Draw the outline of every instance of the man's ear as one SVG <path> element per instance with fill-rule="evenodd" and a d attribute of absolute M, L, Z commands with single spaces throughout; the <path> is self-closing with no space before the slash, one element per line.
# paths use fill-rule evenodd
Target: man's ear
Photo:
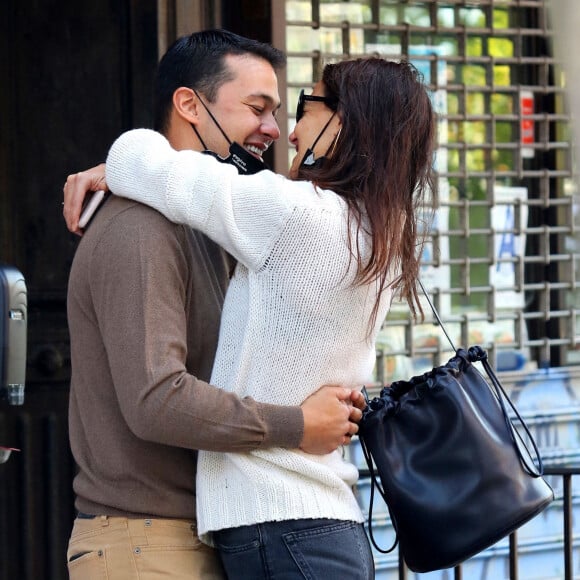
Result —
<path fill-rule="evenodd" d="M 192 89 L 185 87 L 179 87 L 173 94 L 173 105 L 177 114 L 186 121 L 195 125 L 199 122 L 198 108 L 199 102 L 197 97 Z"/>

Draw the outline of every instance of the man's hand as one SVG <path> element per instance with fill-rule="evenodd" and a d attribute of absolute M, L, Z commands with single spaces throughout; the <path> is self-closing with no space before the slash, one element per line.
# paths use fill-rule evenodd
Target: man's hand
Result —
<path fill-rule="evenodd" d="M 79 226 L 79 220 L 82 210 L 84 200 L 88 193 L 100 190 L 108 191 L 108 187 L 105 180 L 105 164 L 103 163 L 85 171 L 69 175 L 63 188 L 64 197 L 63 208 L 63 213 L 68 229 L 72 232 L 78 235 L 82 235 L 82 230 Z"/>
<path fill-rule="evenodd" d="M 358 421 L 360 421 L 365 404 L 364 397 L 358 391 L 338 386 L 327 385 L 322 387 L 305 400 L 301 406 L 304 417 L 304 434 L 300 449 L 310 454 L 325 454 L 334 451 L 338 446 L 350 443 L 351 436 L 358 432 Z"/>

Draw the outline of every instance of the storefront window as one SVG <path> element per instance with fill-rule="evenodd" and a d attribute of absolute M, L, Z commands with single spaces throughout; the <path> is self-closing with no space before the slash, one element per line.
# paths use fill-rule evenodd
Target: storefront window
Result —
<path fill-rule="evenodd" d="M 287 103 L 295 103 L 301 89 L 313 86 L 324 63 L 348 57 L 376 54 L 393 59 L 408 58 L 420 69 L 431 92 L 439 118 L 437 159 L 440 204 L 431 230 L 432 238 L 423 257 L 422 279 L 434 298 L 457 345 L 483 343 L 500 371 L 576 363 L 574 292 L 576 274 L 570 274 L 567 265 L 576 263 L 579 246 L 572 217 L 577 215 L 568 135 L 563 134 L 568 117 L 561 104 L 562 84 L 549 48 L 544 2 L 489 1 L 471 2 L 369 0 L 342 2 L 288 0 L 285 4 L 286 48 L 289 58 L 287 82 Z M 406 305 L 396 305 L 385 324 L 380 347 L 388 360 L 380 369 L 384 379 L 392 380 L 437 364 L 452 352 L 440 330 L 431 324 L 416 325 L 409 321 Z M 289 112 L 288 133 L 294 125 L 293 113 Z"/>

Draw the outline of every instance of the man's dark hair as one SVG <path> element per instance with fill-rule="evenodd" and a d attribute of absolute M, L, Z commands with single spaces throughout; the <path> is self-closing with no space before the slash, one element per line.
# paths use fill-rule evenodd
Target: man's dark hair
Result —
<path fill-rule="evenodd" d="M 198 90 L 210 103 L 214 101 L 220 86 L 234 78 L 234 72 L 227 68 L 225 61 L 226 55 L 251 55 L 264 59 L 277 71 L 287 63 L 284 53 L 268 44 L 246 38 L 224 30 L 207 30 L 184 36 L 176 40 L 167 51 L 159 63 L 155 85 L 154 118 L 154 129 L 162 133 L 167 131 L 174 92 L 178 87 L 187 87 Z"/>

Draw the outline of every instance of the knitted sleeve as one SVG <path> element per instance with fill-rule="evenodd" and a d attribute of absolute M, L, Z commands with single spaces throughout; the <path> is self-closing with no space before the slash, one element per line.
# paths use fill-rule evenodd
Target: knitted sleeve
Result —
<path fill-rule="evenodd" d="M 260 269 L 296 206 L 315 197 L 313 186 L 307 182 L 294 182 L 268 171 L 242 177 L 233 166 L 219 162 L 211 157 L 194 151 L 175 151 L 161 134 L 150 130 L 138 129 L 126 133 L 117 139 L 109 152 L 106 165 L 107 182 L 113 193 L 150 205 L 174 222 L 188 225 L 203 232 L 251 269 Z"/>

